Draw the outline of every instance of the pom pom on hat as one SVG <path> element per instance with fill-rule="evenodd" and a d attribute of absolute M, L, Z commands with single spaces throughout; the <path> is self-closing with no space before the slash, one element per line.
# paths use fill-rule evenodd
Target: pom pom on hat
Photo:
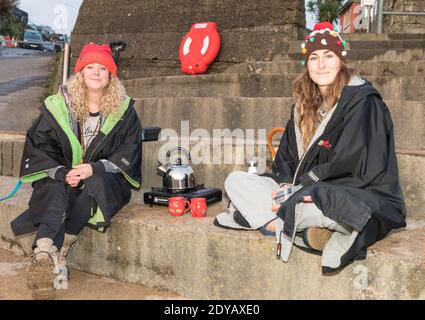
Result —
<path fill-rule="evenodd" d="M 106 44 L 99 45 L 92 43 L 90 43 L 85 45 L 81 51 L 79 58 L 78 58 L 75 66 L 74 73 L 78 73 L 80 71 L 86 66 L 93 63 L 97 63 L 103 65 L 108 69 L 110 73 L 116 76 L 117 71 L 117 67 L 114 60 L 112 56 L 112 51 L 110 47 Z"/>
<path fill-rule="evenodd" d="M 315 25 L 313 29 L 313 31 L 318 31 L 328 29 L 331 31 L 333 31 L 333 25 L 330 23 L 326 21 L 325 22 L 317 23 Z"/>

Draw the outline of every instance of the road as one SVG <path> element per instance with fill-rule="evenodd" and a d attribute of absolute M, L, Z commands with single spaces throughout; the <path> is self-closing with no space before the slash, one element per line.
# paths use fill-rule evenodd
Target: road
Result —
<path fill-rule="evenodd" d="M 31 124 L 33 119 L 37 117 L 42 100 L 46 83 L 50 72 L 50 66 L 52 59 L 52 55 L 34 50 L 0 48 L 0 131 L 25 132 Z"/>

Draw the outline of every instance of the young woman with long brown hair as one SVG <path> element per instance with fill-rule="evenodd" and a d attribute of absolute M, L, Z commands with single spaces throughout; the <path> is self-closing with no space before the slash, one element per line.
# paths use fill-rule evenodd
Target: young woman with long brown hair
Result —
<path fill-rule="evenodd" d="M 59 91 L 46 99 L 40 110 L 40 115 L 28 131 L 21 166 L 20 181 L 32 183 L 34 189 L 27 210 L 12 222 L 12 228 L 16 235 L 36 231 L 33 247 L 34 256 L 28 272 L 27 281 L 35 299 L 50 299 L 55 297 L 53 281 L 59 273 L 63 281 L 67 278 L 66 256 L 70 247 L 76 240 L 78 235 L 86 225 L 103 232 L 110 225 L 112 216 L 131 199 L 131 188 L 140 189 L 141 175 L 141 124 L 133 105 L 133 100 L 127 96 L 123 86 L 117 77 L 117 68 L 108 45 L 98 45 L 90 43 L 84 46 L 75 66 L 75 73 Z"/>
<path fill-rule="evenodd" d="M 258 229 L 264 234 L 275 234 L 277 238 L 277 254 L 286 262 L 289 258 L 293 244 L 299 247 L 322 255 L 322 272 L 332 272 L 345 266 L 353 260 L 366 257 L 367 247 L 386 236 L 392 229 L 406 227 L 404 200 L 399 182 L 392 121 L 389 110 L 376 89 L 346 64 L 346 44 L 329 22 L 317 24 L 302 46 L 306 69 L 293 84 L 294 107 L 291 117 L 287 123 L 273 165 L 272 176 L 259 176 L 241 172 L 232 172 L 225 181 L 226 192 L 232 201 L 230 211 L 219 214 L 215 221 L 215 225 L 239 229 Z M 284 194 L 281 201 L 274 201 Z"/>

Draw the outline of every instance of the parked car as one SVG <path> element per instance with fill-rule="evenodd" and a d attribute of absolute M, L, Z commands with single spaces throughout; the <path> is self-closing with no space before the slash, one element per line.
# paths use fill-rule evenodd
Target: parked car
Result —
<path fill-rule="evenodd" d="M 61 34 L 54 33 L 48 36 L 48 40 L 52 42 L 54 47 L 54 51 L 57 53 L 59 53 L 63 50 L 64 46 L 64 36 L 65 35 Z"/>
<path fill-rule="evenodd" d="M 30 49 L 39 50 L 47 52 L 52 52 L 54 51 L 54 47 L 52 43 L 50 42 L 45 42 L 44 40 L 41 32 L 33 30 L 28 30 L 28 29 L 24 31 L 23 41 L 19 44 L 19 48 Z"/>

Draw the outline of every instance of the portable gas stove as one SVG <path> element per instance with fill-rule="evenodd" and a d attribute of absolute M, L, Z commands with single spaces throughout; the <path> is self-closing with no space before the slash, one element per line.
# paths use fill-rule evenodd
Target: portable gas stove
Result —
<path fill-rule="evenodd" d="M 218 202 L 222 200 L 222 190 L 215 188 L 204 188 L 203 183 L 192 188 L 184 190 L 176 191 L 171 191 L 163 187 L 152 187 L 152 191 L 148 191 L 144 193 L 144 202 L 152 206 L 155 205 L 159 205 L 168 206 L 168 198 L 173 197 L 181 196 L 189 200 L 193 198 L 206 198 L 207 204 Z"/>

